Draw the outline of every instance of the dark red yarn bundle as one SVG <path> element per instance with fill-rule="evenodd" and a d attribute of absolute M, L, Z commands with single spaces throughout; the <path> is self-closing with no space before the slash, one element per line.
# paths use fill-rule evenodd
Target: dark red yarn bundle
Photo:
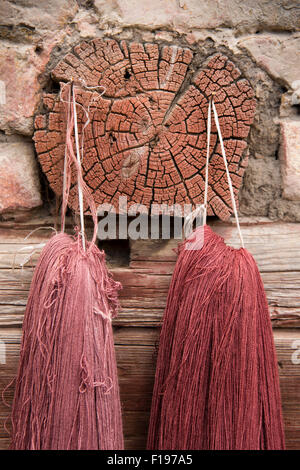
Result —
<path fill-rule="evenodd" d="M 148 449 L 209 450 L 267 450 L 285 448 L 278 373 L 275 348 L 267 302 L 262 281 L 255 260 L 245 248 L 235 249 L 226 245 L 223 239 L 206 226 L 197 228 L 190 239 L 179 248 L 179 254 L 169 291 L 160 340 L 148 438 Z M 185 249 L 192 244 L 198 249 Z M 204 244 L 201 249 L 203 229 L 204 233 Z"/>
<path fill-rule="evenodd" d="M 12 412 L 12 424 L 11 449 L 39 450 L 74 449 L 123 449 L 122 423 L 116 362 L 112 332 L 111 319 L 115 316 L 118 305 L 117 295 L 120 284 L 114 281 L 106 269 L 104 254 L 93 244 L 88 244 L 84 253 L 80 237 L 74 239 L 65 234 L 57 234 L 44 247 L 34 274 L 24 319 L 20 361 Z"/>

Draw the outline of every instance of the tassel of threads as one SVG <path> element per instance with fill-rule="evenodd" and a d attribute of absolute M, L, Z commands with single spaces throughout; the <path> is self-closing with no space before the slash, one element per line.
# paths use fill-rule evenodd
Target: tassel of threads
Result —
<path fill-rule="evenodd" d="M 118 291 L 121 287 L 120 283 L 114 281 L 106 268 L 104 252 L 99 250 L 95 244 L 96 228 L 95 222 L 93 241 L 82 244 L 82 233 L 73 238 L 64 233 L 53 236 L 44 248 L 34 272 L 24 319 L 19 368 L 16 383 L 11 420 L 12 424 L 11 449 L 38 450 L 93 450 L 123 449 L 123 434 L 117 370 L 111 321 L 118 311 Z M 74 128 L 74 114 L 71 107 L 71 90 L 69 90 L 68 113 L 66 136 L 66 154 L 65 169 L 67 173 L 63 191 L 63 226 L 66 201 L 70 186 L 72 165 L 76 168 L 85 199 L 96 223 L 96 212 L 92 198 L 82 177 L 73 149 L 72 133 Z"/>
<path fill-rule="evenodd" d="M 96 246 L 92 245 L 88 255 L 83 252 L 80 241 L 65 234 L 57 234 L 49 241 L 42 252 L 32 280 L 23 327 L 23 335 L 18 376 L 13 404 L 11 449 L 123 449 L 122 425 L 116 364 L 112 333 L 111 319 L 115 316 L 118 305 L 117 292 L 120 286 L 110 276 L 105 266 L 104 253 L 100 252 Z"/>
<path fill-rule="evenodd" d="M 198 228 L 180 248 L 169 291 L 160 340 L 148 438 L 148 449 L 250 450 L 285 449 L 278 373 L 275 348 L 267 302 L 262 281 L 255 260 L 245 248 L 235 249 L 226 245 L 223 239 L 206 226 Z M 204 231 L 204 244 L 201 249 Z"/>

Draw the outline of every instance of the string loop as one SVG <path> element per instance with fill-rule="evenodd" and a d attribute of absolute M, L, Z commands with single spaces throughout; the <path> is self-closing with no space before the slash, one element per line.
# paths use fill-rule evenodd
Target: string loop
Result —
<path fill-rule="evenodd" d="M 228 167 L 228 164 L 225 151 L 219 120 L 218 115 L 214 101 L 213 96 L 209 100 L 208 110 L 207 127 L 207 148 L 206 157 L 205 178 L 204 201 L 203 205 L 205 210 L 203 218 L 204 224 L 206 223 L 207 209 L 208 185 L 208 174 L 210 154 L 210 148 L 211 126 L 211 111 L 213 111 L 215 121 L 219 139 L 223 159 L 225 167 L 228 184 L 232 203 L 233 210 L 235 218 L 241 245 L 244 249 L 244 243 L 240 227 L 238 215 L 234 193 L 231 179 Z"/>

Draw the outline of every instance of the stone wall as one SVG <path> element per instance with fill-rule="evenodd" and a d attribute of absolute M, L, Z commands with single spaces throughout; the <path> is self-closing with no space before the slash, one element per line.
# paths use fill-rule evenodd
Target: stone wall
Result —
<path fill-rule="evenodd" d="M 300 221 L 300 113 L 300 6 L 298 1 L 278 0 L 248 1 L 156 0 L 150 2 L 143 0 L 89 0 L 13 1 L 3 0 L 0 14 L 0 156 L 1 182 L 6 181 L 0 192 L 0 212 L 5 219 L 17 217 L 42 205 L 41 190 L 44 202 L 47 192 L 47 182 L 41 174 L 34 154 L 32 141 L 34 117 L 41 105 L 41 96 L 44 91 L 51 91 L 55 85 L 51 79 L 51 70 L 71 47 L 84 39 L 108 37 L 120 39 L 147 41 L 169 44 L 187 45 L 198 52 L 198 56 L 204 58 L 217 51 L 222 52 L 232 59 L 252 85 L 257 99 L 257 108 L 249 139 L 249 163 L 240 193 L 240 214 L 247 216 L 261 216 L 288 221 Z M 17 188 L 22 188 L 19 195 L 16 199 Z M 40 183 L 37 176 L 40 172 Z"/>

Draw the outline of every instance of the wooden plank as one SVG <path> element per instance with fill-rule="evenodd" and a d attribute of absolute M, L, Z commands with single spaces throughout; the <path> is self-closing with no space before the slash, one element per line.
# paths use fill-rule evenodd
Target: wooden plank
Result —
<path fill-rule="evenodd" d="M 120 292 L 120 300 L 122 308 L 114 323 L 121 325 L 141 325 L 144 321 L 146 325 L 155 325 L 161 322 L 165 306 L 171 275 L 167 274 L 156 273 L 153 268 L 152 273 L 128 268 L 113 268 L 111 271 L 115 279 L 122 283 L 123 288 Z M 293 271 L 287 272 L 266 272 L 262 274 L 272 319 L 277 326 L 284 325 L 300 326 L 300 273 Z M 0 271 L 0 326 L 15 325 L 21 325 L 26 305 L 33 270 L 29 268 L 22 270 L 6 270 Z"/>
<path fill-rule="evenodd" d="M 114 326 L 148 327 L 155 327 L 160 326 L 163 318 L 164 308 L 156 308 L 151 307 L 147 308 L 127 308 L 123 307 L 116 318 L 112 321 Z M 271 318 L 273 327 L 276 328 L 299 327 L 300 314 L 295 314 L 295 309 L 276 307 L 270 307 Z M 4 327 L 22 326 L 23 320 L 24 306 L 2 306 L 3 308 L 2 312 L 0 315 L 0 327 L 6 328 Z"/>
<path fill-rule="evenodd" d="M 279 222 L 273 222 L 267 219 L 247 218 L 241 218 L 242 231 L 246 247 L 254 256 L 259 266 L 261 272 L 269 271 L 273 272 L 280 271 L 300 271 L 300 224 Z M 0 253 L 5 255 L 8 251 L 12 256 L 23 244 L 31 245 L 45 242 L 52 234 L 52 230 L 40 230 L 33 233 L 28 240 L 23 240 L 30 232 L 38 227 L 51 226 L 51 218 L 34 220 L 23 224 L 16 224 L 0 223 Z M 142 261 L 176 261 L 176 254 L 173 250 L 181 240 L 131 240 L 131 262 Z M 213 230 L 225 239 L 226 243 L 238 248 L 240 244 L 234 221 L 230 220 L 226 224 L 219 221 L 210 221 L 209 224 Z M 7 259 L 3 259 L 4 267 L 12 267 Z M 11 245 L 8 249 L 7 245 Z"/>
<path fill-rule="evenodd" d="M 141 449 L 145 447 L 155 370 L 156 359 L 159 336 L 159 328 L 129 328 L 115 327 L 114 332 L 123 415 L 126 449 Z M 300 449 L 300 366 L 298 362 L 300 358 L 300 332 L 296 330 L 275 330 L 274 336 L 278 359 L 284 419 L 288 449 Z M 21 330 L 16 328 L 0 329 L 0 339 L 5 343 L 7 350 L 7 359 L 6 364 L 0 364 L 0 393 L 17 372 L 18 358 L 21 334 Z M 3 422 L 9 415 L 9 411 L 1 402 L 0 407 L 0 449 L 6 449 L 9 441 L 3 427 Z M 6 400 L 11 403 L 13 394 L 13 386 L 5 395 Z M 298 343 L 298 350 L 295 348 Z"/>
<path fill-rule="evenodd" d="M 272 319 L 275 326 L 300 326 L 300 224 L 282 223 L 275 223 L 263 218 L 243 218 L 241 222 L 246 245 L 258 262 L 264 282 Z M 154 325 L 161 322 L 170 278 L 176 259 L 176 254 L 173 250 L 178 244 L 179 240 L 138 240 L 131 242 L 130 268 L 112 269 L 116 278 L 122 282 L 124 287 L 120 294 L 122 309 L 115 323 L 122 325 L 141 325 L 144 321 L 146 325 Z M 23 240 L 36 227 L 45 227 L 50 225 L 51 219 L 38 219 L 34 221 L 15 224 L 0 222 L 0 262 L 0 325 L 21 324 L 33 269 L 39 256 L 39 249 L 23 270 L 17 269 L 18 263 L 23 262 L 29 254 L 18 251 L 23 247 L 30 247 L 44 243 L 52 234 L 51 230 L 35 230 L 29 240 Z M 231 220 L 226 224 L 217 221 L 211 223 L 212 228 L 234 246 L 239 244 L 236 227 Z M 16 269 L 11 270 L 14 262 Z"/>
<path fill-rule="evenodd" d="M 277 272 L 300 271 L 300 224 L 293 223 L 271 222 L 269 223 L 245 225 L 242 224 L 242 230 L 245 246 L 255 258 L 261 272 Z M 131 240 L 131 261 L 138 261 L 175 262 L 177 256 L 173 249 L 178 246 L 179 240 Z M 232 223 L 228 224 L 217 222 L 210 222 L 209 224 L 214 231 L 224 238 L 225 242 L 229 245 L 238 248 L 240 244 L 236 228 Z"/>
<path fill-rule="evenodd" d="M 138 326 L 142 324 L 149 325 L 149 321 L 154 326 L 161 323 L 168 293 L 168 287 L 170 280 L 170 275 L 163 275 L 146 274 L 136 273 L 132 270 L 124 268 L 120 276 L 120 268 L 118 273 L 112 270 L 114 277 L 123 283 L 123 288 L 120 292 L 120 300 L 122 308 L 118 316 L 114 321 L 114 324 Z M 289 283 L 278 283 L 280 278 L 276 273 L 263 273 L 262 277 L 265 283 L 266 294 L 269 302 L 271 317 L 276 326 L 287 325 L 300 326 L 300 289 L 295 282 L 295 287 L 289 287 Z M 7 289 L 2 286 L 0 289 L 0 326 L 14 325 L 21 325 L 23 320 L 23 315 L 25 310 L 30 284 L 22 285 L 17 289 L 12 286 Z M 285 273 L 290 276 L 290 283 L 294 273 Z"/>

